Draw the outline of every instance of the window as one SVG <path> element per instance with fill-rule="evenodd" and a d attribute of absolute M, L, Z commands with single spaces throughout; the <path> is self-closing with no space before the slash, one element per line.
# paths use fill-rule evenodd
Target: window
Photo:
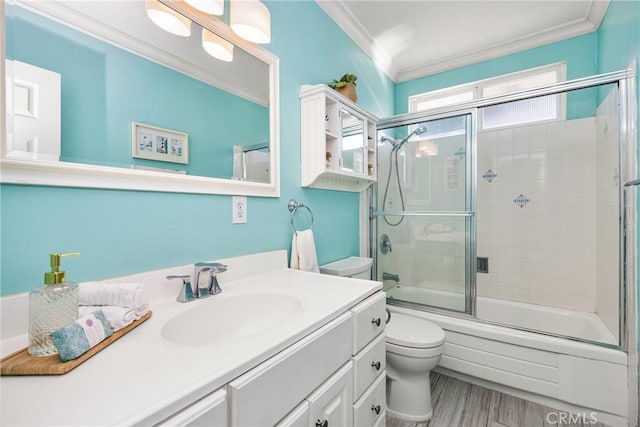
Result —
<path fill-rule="evenodd" d="M 418 112 L 447 106 L 469 101 L 497 96 L 556 83 L 566 80 L 566 63 L 562 62 L 547 66 L 533 69 L 458 86 L 412 96 L 409 99 L 409 112 Z M 492 129 L 536 122 L 565 119 L 565 94 L 557 94 L 517 101 L 483 108 L 478 118 L 480 130 Z"/>

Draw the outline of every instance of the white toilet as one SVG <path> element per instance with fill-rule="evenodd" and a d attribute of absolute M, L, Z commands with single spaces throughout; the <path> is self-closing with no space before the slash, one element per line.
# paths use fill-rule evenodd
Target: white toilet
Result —
<path fill-rule="evenodd" d="M 430 419 L 433 413 L 432 407 L 430 385 L 430 371 L 438 365 L 444 346 L 445 335 L 443 330 L 435 324 L 424 319 L 397 313 L 391 313 L 391 318 L 386 327 L 387 397 L 387 412 L 389 416 L 405 421 L 421 422 Z"/>

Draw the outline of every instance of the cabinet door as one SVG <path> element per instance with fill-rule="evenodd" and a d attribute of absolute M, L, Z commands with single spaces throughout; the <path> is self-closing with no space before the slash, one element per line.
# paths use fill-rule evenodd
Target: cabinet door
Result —
<path fill-rule="evenodd" d="M 223 427 L 227 427 L 227 401 L 226 396 L 227 394 L 225 390 L 218 390 L 182 410 L 182 411 L 158 424 L 160 426 L 168 427 L 173 426 L 198 426 Z"/>
<path fill-rule="evenodd" d="M 309 426 L 324 427 L 330 427 L 349 426 L 353 425 L 353 410 L 352 412 L 353 393 L 352 362 L 348 362 L 324 383 L 306 399 L 309 403 Z"/>
<path fill-rule="evenodd" d="M 365 158 L 365 150 L 366 146 L 365 139 L 365 119 L 356 113 L 345 108 L 341 108 L 340 112 L 342 145 L 341 150 L 341 168 L 345 171 L 361 175 L 365 175 L 365 169 L 369 160 Z"/>

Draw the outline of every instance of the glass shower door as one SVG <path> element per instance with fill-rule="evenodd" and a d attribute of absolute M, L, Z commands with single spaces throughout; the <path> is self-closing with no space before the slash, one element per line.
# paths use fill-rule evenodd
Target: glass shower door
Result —
<path fill-rule="evenodd" d="M 378 182 L 374 210 L 374 231 L 377 280 L 382 281 L 390 301 L 421 306 L 425 305 L 468 313 L 472 312 L 471 295 L 475 285 L 475 276 L 469 273 L 475 270 L 475 249 L 469 236 L 473 236 L 474 218 L 471 181 L 473 164 L 472 147 L 474 114 L 470 113 L 438 117 L 391 127 L 378 126 Z"/>

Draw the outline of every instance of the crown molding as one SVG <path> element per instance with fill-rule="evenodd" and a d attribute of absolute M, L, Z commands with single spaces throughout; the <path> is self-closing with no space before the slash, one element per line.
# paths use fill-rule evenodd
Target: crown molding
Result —
<path fill-rule="evenodd" d="M 395 77 L 399 74 L 400 70 L 394 65 L 390 56 L 377 46 L 374 39 L 346 5 L 343 0 L 315 0 L 320 7 L 365 53 L 368 57 L 372 59 L 377 67 L 383 71 L 390 79 L 395 81 Z"/>
<path fill-rule="evenodd" d="M 440 61 L 419 66 L 400 70 L 394 65 L 391 57 L 376 47 L 374 39 L 347 6 L 343 0 L 315 0 L 325 12 L 372 60 L 393 82 L 399 83 L 446 71 L 518 52 L 589 33 L 598 29 L 606 13 L 610 0 L 594 0 L 586 14 L 583 18 L 555 27 L 505 42 L 488 46 L 480 50 L 475 50 L 444 58 Z"/>

